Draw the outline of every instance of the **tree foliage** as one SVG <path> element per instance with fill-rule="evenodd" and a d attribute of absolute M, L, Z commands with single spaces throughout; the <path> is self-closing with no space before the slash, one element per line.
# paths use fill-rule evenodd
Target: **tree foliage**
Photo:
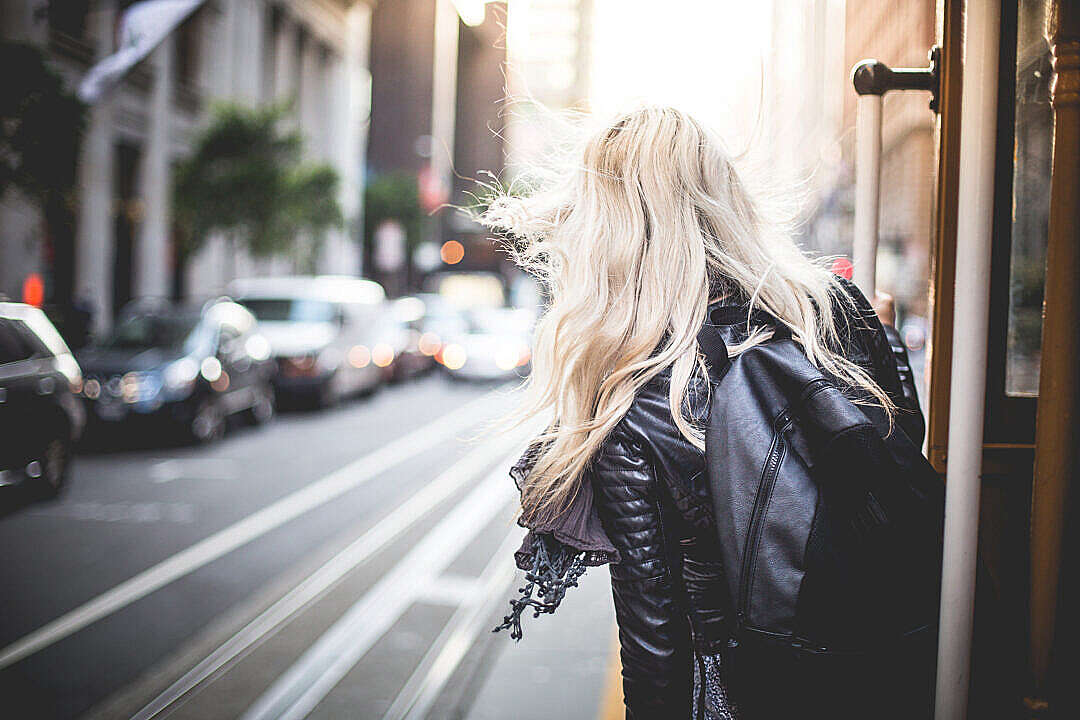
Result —
<path fill-rule="evenodd" d="M 407 246 L 412 249 L 420 242 L 423 213 L 420 206 L 417 177 L 406 173 L 391 173 L 377 177 L 365 186 L 364 223 L 365 227 L 364 237 L 369 239 L 373 237 L 376 228 L 385 220 L 392 219 L 400 222 L 405 229 Z"/>
<path fill-rule="evenodd" d="M 79 147 L 85 122 L 85 106 L 64 87 L 62 79 L 48 66 L 39 48 L 18 43 L 4 42 L 0 44 L 0 67 L 5 69 L 0 75 L 0 196 L 10 187 L 15 187 L 44 205 L 68 195 L 74 186 Z"/>
<path fill-rule="evenodd" d="M 298 131 L 281 129 L 285 108 L 281 106 L 253 109 L 224 104 L 216 109 L 211 123 L 195 141 L 192 153 L 176 167 L 174 181 L 174 208 L 177 219 L 184 231 L 180 253 L 188 258 L 202 246 L 210 233 L 219 232 L 244 244 L 253 256 L 264 257 L 295 249 L 298 236 L 305 232 L 317 237 L 329 229 L 343 225 L 343 215 L 337 199 L 338 174 L 327 164 L 307 164 L 302 161 L 303 140 Z"/>

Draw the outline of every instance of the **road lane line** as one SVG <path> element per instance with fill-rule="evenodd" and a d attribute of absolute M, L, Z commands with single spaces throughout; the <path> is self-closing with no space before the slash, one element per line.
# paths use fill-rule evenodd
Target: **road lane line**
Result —
<path fill-rule="evenodd" d="M 483 410 L 500 396 L 500 390 L 495 390 L 364 456 L 204 539 L 129 579 L 12 643 L 0 651 L 0 670 L 71 635 L 76 632 L 294 519 L 344 494 L 400 463 L 454 437 L 465 428 L 476 424 L 483 415 Z"/>
<path fill-rule="evenodd" d="M 153 483 L 161 484 L 181 479 L 198 479 L 216 481 L 228 481 L 236 478 L 236 461 L 225 458 L 215 458 L 180 457 L 164 459 L 154 462 L 150 469 L 150 478 Z"/>
<path fill-rule="evenodd" d="M 447 682 L 481 633 L 490 632 L 492 609 L 508 599 L 501 593 L 510 586 L 515 573 L 514 552 L 520 544 L 524 531 L 516 527 L 507 535 L 476 581 L 477 588 L 472 597 L 456 611 L 408 680 L 385 715 L 382 720 L 419 720 L 425 717 Z"/>
<path fill-rule="evenodd" d="M 299 720 L 306 717 L 401 616 L 428 584 L 433 582 L 497 513 L 503 510 L 514 496 L 513 484 L 506 481 L 505 467 L 499 467 L 454 508 L 389 572 L 343 615 L 241 716 L 241 720 Z"/>
<path fill-rule="evenodd" d="M 150 720 L 272 633 L 296 613 L 326 593 L 346 575 L 399 537 L 416 522 L 498 461 L 507 457 L 513 447 L 522 443 L 521 436 L 507 436 L 495 439 L 473 450 L 400 505 L 288 592 L 182 676 L 133 716 L 130 720 Z"/>
<path fill-rule="evenodd" d="M 465 575 L 449 574 L 443 574 L 436 579 L 432 587 L 417 597 L 415 601 L 428 604 L 448 606 L 454 608 L 470 603 L 480 588 L 481 582 L 480 578 Z"/>

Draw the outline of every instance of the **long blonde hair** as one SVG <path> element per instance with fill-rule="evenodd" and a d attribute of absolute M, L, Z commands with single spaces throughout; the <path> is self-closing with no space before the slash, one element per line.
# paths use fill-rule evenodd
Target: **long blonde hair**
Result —
<path fill-rule="evenodd" d="M 625 114 L 588 138 L 564 173 L 521 197 L 495 187 L 479 220 L 506 237 L 515 262 L 540 280 L 551 301 L 535 330 L 532 368 L 519 418 L 548 415 L 553 420 L 540 439 L 541 450 L 522 490 L 522 515 L 537 520 L 558 514 L 572 498 L 589 463 L 611 431 L 627 412 L 640 388 L 666 367 L 671 366 L 669 401 L 672 418 L 683 436 L 703 450 L 703 430 L 687 415 L 686 390 L 700 361 L 696 338 L 713 293 L 744 298 L 786 324 L 812 364 L 891 407 L 888 397 L 867 373 L 838 353 L 839 335 L 831 308 L 841 293 L 834 275 L 800 250 L 783 224 L 768 221 L 754 202 L 719 139 L 690 115 L 669 107 L 645 107 Z M 731 351 L 732 355 L 767 337 L 759 332 Z"/>

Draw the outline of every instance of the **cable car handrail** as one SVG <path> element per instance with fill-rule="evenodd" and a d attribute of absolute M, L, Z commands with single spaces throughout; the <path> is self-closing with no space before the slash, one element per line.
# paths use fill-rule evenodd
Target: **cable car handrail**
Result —
<path fill-rule="evenodd" d="M 878 245 L 882 119 L 882 104 L 884 93 L 895 90 L 917 90 L 931 92 L 930 109 L 937 113 L 940 84 L 940 47 L 934 46 L 928 53 L 930 65 L 926 68 L 892 68 L 876 59 L 865 60 L 857 64 L 852 71 L 852 81 L 858 96 L 856 108 L 856 158 L 854 239 L 852 258 L 854 282 L 868 298 L 873 299 L 876 289 L 876 261 Z"/>

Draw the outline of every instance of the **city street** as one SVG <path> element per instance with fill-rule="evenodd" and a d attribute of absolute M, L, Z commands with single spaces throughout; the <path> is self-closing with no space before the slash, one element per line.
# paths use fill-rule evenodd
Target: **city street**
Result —
<path fill-rule="evenodd" d="M 484 432 L 485 424 L 513 407 L 509 387 L 458 383 L 435 374 L 323 411 L 288 411 L 264 428 L 235 425 L 223 441 L 206 447 L 175 446 L 88 450 L 77 457 L 61 499 L 6 507 L 0 525 L 5 612 L 0 620 L 0 686 L 7 718 L 199 718 L 540 717 L 595 718 L 609 672 L 613 622 L 606 570 L 593 571 L 567 600 L 568 613 L 529 622 L 521 644 L 491 633 L 516 585 L 511 555 L 523 532 L 513 523 L 514 491 L 506 470 L 531 428 L 501 435 Z M 542 706 L 545 688 L 557 682 L 559 691 Z"/>

